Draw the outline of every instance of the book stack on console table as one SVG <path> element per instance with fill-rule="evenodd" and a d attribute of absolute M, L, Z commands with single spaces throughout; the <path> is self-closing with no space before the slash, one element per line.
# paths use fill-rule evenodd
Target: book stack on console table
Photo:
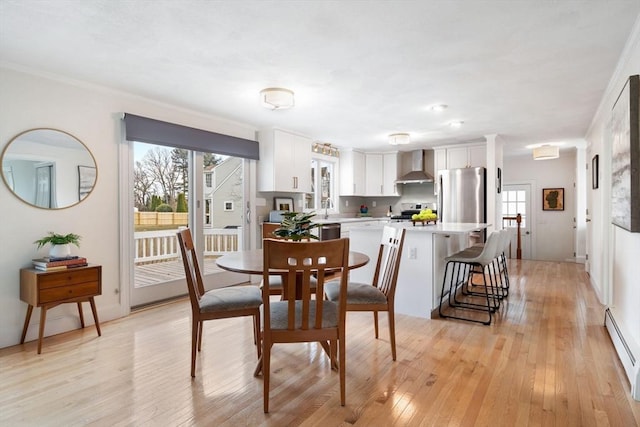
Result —
<path fill-rule="evenodd" d="M 88 264 L 86 258 L 77 256 L 70 256 L 66 257 L 46 257 L 37 259 L 33 259 L 33 265 L 36 270 L 45 271 L 55 271 L 87 266 Z"/>

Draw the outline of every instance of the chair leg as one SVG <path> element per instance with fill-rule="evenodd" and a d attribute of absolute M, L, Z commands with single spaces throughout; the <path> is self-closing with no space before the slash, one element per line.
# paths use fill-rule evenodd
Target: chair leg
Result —
<path fill-rule="evenodd" d="M 271 343 L 266 343 L 263 339 L 264 347 L 262 353 L 262 364 L 263 386 L 263 397 L 264 413 L 269 413 L 269 390 L 270 368 L 270 363 Z"/>
<path fill-rule="evenodd" d="M 254 344 L 256 345 L 258 358 L 260 358 L 262 353 L 261 350 L 262 345 L 260 336 L 261 334 L 261 327 L 260 314 L 258 313 L 253 316 L 254 338 Z"/>
<path fill-rule="evenodd" d="M 338 333 L 339 357 L 339 366 L 340 386 L 341 402 L 341 406 L 345 406 L 346 402 L 346 389 L 345 385 L 346 381 L 346 374 L 345 359 L 346 361 L 345 352 L 345 334 L 344 329 Z"/>
<path fill-rule="evenodd" d="M 198 333 L 201 323 L 197 319 L 193 318 L 192 323 L 192 334 L 191 369 L 191 376 L 195 378 L 196 356 L 196 349 L 198 345 Z"/>
<path fill-rule="evenodd" d="M 378 319 L 378 312 L 376 311 L 373 312 L 374 322 L 375 337 L 377 340 L 379 336 Z"/>
<path fill-rule="evenodd" d="M 198 340 L 197 338 L 198 345 L 197 347 L 198 351 L 201 351 L 201 347 L 203 336 L 203 323 L 201 320 L 198 325 Z"/>
<path fill-rule="evenodd" d="M 330 361 L 332 368 L 332 370 L 335 365 L 338 369 L 340 368 L 338 362 L 338 343 L 334 340 L 330 340 L 329 342 L 330 354 Z"/>
<path fill-rule="evenodd" d="M 392 353 L 392 357 L 393 361 L 396 361 L 396 351 L 395 328 L 395 320 L 394 311 L 393 307 L 389 307 L 388 312 L 388 316 L 390 336 L 391 349 Z"/>

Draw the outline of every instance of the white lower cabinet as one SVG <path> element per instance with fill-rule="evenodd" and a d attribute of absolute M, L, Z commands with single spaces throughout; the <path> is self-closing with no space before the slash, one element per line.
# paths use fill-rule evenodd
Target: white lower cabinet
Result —
<path fill-rule="evenodd" d="M 432 239 L 433 253 L 433 309 L 437 309 L 441 299 L 443 281 L 446 267 L 446 263 L 445 258 L 458 252 L 466 247 L 465 243 L 468 239 L 467 234 L 434 234 Z M 448 271 L 445 292 L 448 287 L 449 280 L 451 279 L 451 271 Z"/>

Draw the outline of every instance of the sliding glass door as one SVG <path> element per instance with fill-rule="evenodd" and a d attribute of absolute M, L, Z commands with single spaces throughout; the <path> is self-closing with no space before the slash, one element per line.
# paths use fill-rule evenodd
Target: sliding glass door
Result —
<path fill-rule="evenodd" d="M 133 201 L 132 227 L 133 251 L 131 272 L 130 307 L 136 307 L 185 295 L 187 291 L 183 266 L 176 235 L 177 231 L 186 227 L 190 228 L 200 255 L 199 259 L 207 288 L 226 286 L 247 281 L 247 276 L 223 271 L 216 266 L 216 258 L 227 253 L 240 250 L 244 247 L 245 219 L 243 209 L 245 197 L 245 162 L 242 158 L 197 152 L 175 147 L 156 145 L 138 142 L 130 142 L 133 155 L 133 175 L 131 192 Z"/>

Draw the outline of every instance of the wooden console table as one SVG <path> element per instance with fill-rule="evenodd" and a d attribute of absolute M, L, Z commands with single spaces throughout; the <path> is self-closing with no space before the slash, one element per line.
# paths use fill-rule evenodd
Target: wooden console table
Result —
<path fill-rule="evenodd" d="M 101 295 L 101 265 L 90 265 L 89 266 L 48 272 L 29 268 L 20 269 L 20 297 L 28 306 L 20 343 L 24 343 L 32 312 L 34 307 L 41 307 L 37 354 L 41 352 L 47 310 L 64 303 L 77 303 L 81 327 L 85 327 L 81 302 L 89 302 L 91 307 L 98 335 L 101 336 L 101 332 L 95 304 L 94 297 Z"/>

